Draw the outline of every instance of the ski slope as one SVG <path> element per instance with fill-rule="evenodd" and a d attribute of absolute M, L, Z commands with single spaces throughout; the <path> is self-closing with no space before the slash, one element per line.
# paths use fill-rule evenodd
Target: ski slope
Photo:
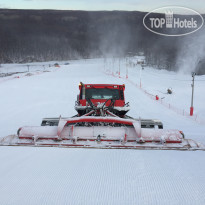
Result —
<path fill-rule="evenodd" d="M 15 147 L 14 147 L 0 147 L 0 204 L 128 204 L 205 204 L 205 168 L 204 161 L 205 153 L 201 151 L 191 152 L 144 150 L 115 150 L 81 149 Z M 27 125 L 40 125 L 42 117 L 70 116 L 75 115 L 74 105 L 78 91 L 78 85 L 80 81 L 87 83 L 126 83 L 125 93 L 126 101 L 130 102 L 131 107 L 130 116 L 136 117 L 160 119 L 166 128 L 183 130 L 187 138 L 191 138 L 205 144 L 205 125 L 198 123 L 193 120 L 175 113 L 150 98 L 124 78 L 116 78 L 105 74 L 104 70 L 112 70 L 108 67 L 105 68 L 103 60 L 97 59 L 95 60 L 83 60 L 71 61 L 69 66 L 62 63 L 61 68 L 46 67 L 50 72 L 37 73 L 32 71 L 34 75 L 27 76 L 23 73 L 17 78 L 8 77 L 0 80 L 0 126 L 0 138 L 15 133 L 19 127 Z M 148 68 L 142 74 L 144 87 L 155 94 L 155 90 L 163 91 L 167 86 L 168 80 L 160 80 L 156 84 L 156 80 L 160 75 L 169 80 L 169 87 L 175 88 L 176 84 L 176 78 L 188 78 L 188 76 L 165 71 L 159 71 Z M 180 85 L 179 91 L 174 89 L 175 95 L 166 97 L 168 101 L 173 101 L 177 107 L 183 107 L 189 96 L 189 89 Z M 197 110 L 202 118 L 204 117 L 203 95 L 196 95 L 198 99 Z M 139 70 L 129 68 L 129 79 L 139 82 Z M 120 75 L 125 76 L 125 66 L 122 62 Z M 200 89 L 204 88 L 205 82 L 200 81 Z M 183 99 L 179 98 L 179 92 L 184 91 Z M 52 62 L 44 63 L 46 66 Z M 117 66 L 111 69 L 117 70 Z M 202 81 L 204 76 L 199 77 Z M 7 65 L 2 66 L 7 69 Z M 158 76 L 154 78 L 152 74 Z"/>

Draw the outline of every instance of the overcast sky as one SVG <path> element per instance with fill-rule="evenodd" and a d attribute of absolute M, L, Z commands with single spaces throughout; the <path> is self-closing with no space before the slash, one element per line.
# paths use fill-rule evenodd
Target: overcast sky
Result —
<path fill-rule="evenodd" d="M 201 13 L 205 13 L 205 0 L 0 0 L 0 8 L 21 9 L 48 9 L 71 10 L 128 10 L 135 11 L 133 10 L 144 11 L 150 11 L 157 8 L 164 6 L 181 6 L 193 9 Z"/>

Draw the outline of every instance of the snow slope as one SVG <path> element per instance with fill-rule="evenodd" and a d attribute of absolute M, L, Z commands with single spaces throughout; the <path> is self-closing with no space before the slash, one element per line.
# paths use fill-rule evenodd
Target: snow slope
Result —
<path fill-rule="evenodd" d="M 204 161 L 205 153 L 200 151 L 194 152 L 164 151 L 116 150 L 79 149 L 11 147 L 0 147 L 0 204 L 205 204 L 205 168 Z M 87 83 L 126 83 L 125 95 L 131 106 L 130 117 L 155 118 L 162 120 L 166 128 L 182 129 L 187 137 L 205 143 L 205 126 L 183 116 L 179 115 L 146 96 L 143 92 L 124 79 L 120 78 L 115 78 L 103 72 L 104 66 L 103 59 L 96 60 L 85 60 L 71 61 L 70 66 L 63 66 L 59 69 L 51 68 L 49 72 L 31 76 L 20 75 L 20 77 L 0 83 L 0 128 L 0 137 L 15 133 L 18 128 L 25 125 L 40 125 L 42 117 L 69 116 L 75 115 L 74 104 L 78 90 L 78 85 L 80 81 Z M 160 80 L 157 85 L 154 79 L 143 73 L 143 77 L 147 89 L 153 91 L 167 85 L 165 80 Z M 130 79 L 137 79 L 138 70 L 129 69 Z M 149 76 L 153 73 L 160 75 L 162 71 L 157 71 L 150 68 L 145 70 Z M 163 76 L 169 78 L 175 74 L 164 71 Z M 200 102 L 197 109 L 203 112 L 205 106 Z M 122 63 L 121 74 L 125 75 L 125 68 Z M 189 90 L 184 89 L 186 97 Z M 176 105 L 180 107 L 180 99 Z M 202 80 L 202 89 L 205 84 Z M 204 95 L 199 98 L 203 100 Z M 170 82 L 171 86 L 176 86 Z"/>
<path fill-rule="evenodd" d="M 192 82 L 192 77 L 190 73 L 190 75 L 181 73 L 180 71 L 176 73 L 177 72 L 172 72 L 164 70 L 157 70 L 150 67 L 146 67 L 141 73 L 141 83 L 143 88 L 154 95 L 158 95 L 165 102 L 175 106 L 183 110 L 188 113 L 190 112 L 192 90 L 191 86 Z M 205 80 L 205 75 L 203 76 L 195 76 L 194 102 L 194 113 L 199 117 L 205 119 L 205 108 L 204 104 L 205 98 L 204 92 Z M 133 68 L 129 68 L 129 78 L 135 82 L 139 84 L 140 82 L 140 72 L 142 66 L 138 65 Z M 173 93 L 172 95 L 167 95 L 167 91 L 168 87 L 172 89 Z M 125 67 L 123 70 L 125 74 Z"/>
<path fill-rule="evenodd" d="M 205 198 L 204 194 L 205 188 L 205 167 L 201 160 L 204 156 L 203 152 L 150 151 L 128 150 L 115 150 L 81 149 L 42 148 L 14 147 L 1 147 L 0 152 L 0 159 L 1 165 L 0 174 L 0 203 L 5 205 L 10 204 L 20 205 L 49 204 L 94 204 L 128 204 L 139 205 L 144 204 L 148 205 L 157 204 L 172 204 L 201 205 L 205 203 Z"/>

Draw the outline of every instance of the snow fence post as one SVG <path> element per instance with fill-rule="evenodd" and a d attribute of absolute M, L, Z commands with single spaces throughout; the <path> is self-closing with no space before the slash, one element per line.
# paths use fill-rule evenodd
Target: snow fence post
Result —
<path fill-rule="evenodd" d="M 193 108 L 193 103 L 194 89 L 194 81 L 196 73 L 194 71 L 192 74 L 192 85 L 191 83 L 192 90 L 192 94 L 191 103 L 190 112 L 190 116 L 193 116 L 194 106 Z"/>

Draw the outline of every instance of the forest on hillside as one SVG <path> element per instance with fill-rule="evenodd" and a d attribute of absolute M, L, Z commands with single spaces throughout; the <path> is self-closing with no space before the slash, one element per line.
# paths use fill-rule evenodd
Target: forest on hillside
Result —
<path fill-rule="evenodd" d="M 147 13 L 135 11 L 69 11 L 47 10 L 22 10 L 0 9 L 0 63 L 24 63 L 34 61 L 67 60 L 71 59 L 104 57 L 119 56 L 123 57 L 130 53 L 135 54 L 142 52 L 146 55 L 146 63 L 159 69 L 178 70 L 182 67 L 186 70 L 186 65 L 189 72 L 195 71 L 199 74 L 205 74 L 205 47 L 202 42 L 204 42 L 205 30 L 203 29 L 190 35 L 178 37 L 170 37 L 157 35 L 147 30 L 143 24 L 143 17 Z"/>

